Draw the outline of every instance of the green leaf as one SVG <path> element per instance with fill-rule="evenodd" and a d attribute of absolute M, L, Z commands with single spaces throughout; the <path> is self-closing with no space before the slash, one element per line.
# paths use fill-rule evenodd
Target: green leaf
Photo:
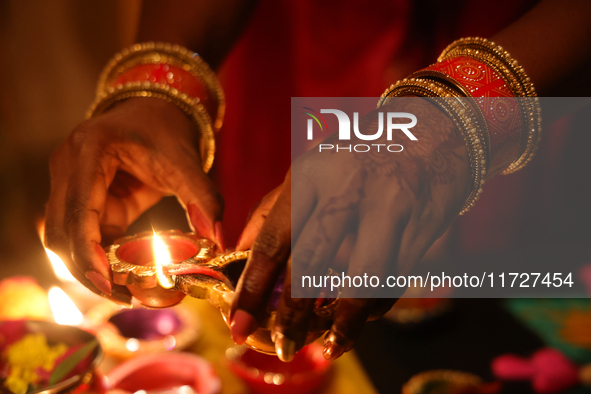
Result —
<path fill-rule="evenodd" d="M 83 360 L 98 346 L 98 341 L 94 339 L 83 346 L 61 362 L 57 367 L 55 367 L 50 377 L 49 384 L 51 386 L 59 382 L 66 376 Z"/>

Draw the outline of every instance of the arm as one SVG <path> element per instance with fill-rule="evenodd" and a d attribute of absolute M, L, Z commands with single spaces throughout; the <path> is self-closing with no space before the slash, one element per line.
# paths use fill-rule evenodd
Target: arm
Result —
<path fill-rule="evenodd" d="M 466 148 L 455 126 L 444 116 L 435 112 L 424 118 L 436 122 L 439 128 L 424 130 L 425 140 L 435 143 L 433 135 L 443 137 L 447 143 L 436 146 L 429 152 L 411 154 L 401 166 L 428 169 L 433 152 L 453 154 L 448 167 L 451 182 L 437 184 L 431 172 L 417 171 L 410 174 L 398 171 L 393 178 L 379 179 L 380 193 L 398 182 L 402 186 L 390 194 L 391 200 L 379 200 L 378 193 L 370 193 L 368 188 L 359 203 L 360 208 L 352 214 L 359 222 L 368 224 L 357 229 L 357 240 L 370 239 L 383 249 L 365 247 L 360 240 L 354 247 L 348 273 L 366 265 L 380 271 L 395 265 L 407 268 L 418 262 L 430 246 L 451 224 L 465 198 L 471 180 L 468 174 Z M 305 177 L 311 184 L 298 191 L 299 195 L 310 195 L 311 206 L 301 210 L 293 208 L 290 198 L 291 176 L 300 168 L 328 169 L 338 174 L 339 168 L 346 168 L 338 154 L 321 158 L 321 165 L 311 161 L 316 156 L 307 154 L 295 161 L 282 188 L 274 192 L 258 207 L 244 231 L 238 248 L 251 248 L 251 256 L 238 285 L 238 294 L 234 301 L 231 318 L 232 336 L 242 343 L 257 326 L 257 321 L 266 307 L 271 289 L 283 269 L 298 258 L 298 248 L 302 241 L 290 230 L 308 228 L 313 231 L 319 227 L 314 221 L 316 212 L 323 210 L 322 203 L 335 198 L 335 188 L 326 188 L 321 171 L 317 170 Z M 525 16 L 492 38 L 521 63 L 542 95 L 558 95 L 568 79 L 574 76 L 579 82 L 569 87 L 589 87 L 586 69 L 591 57 L 591 2 L 584 0 L 547 0 L 542 2 Z M 309 299 L 291 299 L 290 294 L 289 272 L 277 313 L 274 329 L 276 350 L 283 360 L 288 360 L 303 345 L 306 328 L 311 316 L 313 306 Z M 363 325 L 375 307 L 377 300 L 364 299 L 360 300 L 344 300 L 346 306 L 338 308 L 330 331 L 325 338 L 324 356 L 332 360 L 351 348 Z M 331 261 L 337 248 L 332 244 L 311 247 L 306 255 L 308 262 L 321 255 L 325 261 Z M 384 241 L 375 229 L 380 227 L 393 228 L 393 237 Z M 361 170 L 359 164 L 349 163 L 349 175 Z M 330 229 L 330 236 L 338 239 L 340 224 Z M 379 216 L 371 218 L 372 207 L 379 207 Z M 412 183 L 418 186 L 419 194 L 412 193 Z M 551 116 L 555 119 L 565 113 L 564 109 Z M 367 202 L 369 215 L 361 209 Z M 545 108 L 544 118 L 548 118 L 549 109 Z M 298 204 L 303 205 L 306 199 L 300 198 Z M 342 195 L 354 195 L 354 190 Z M 284 220 L 291 215 L 291 222 Z M 368 252 L 356 254 L 357 250 Z"/>
<path fill-rule="evenodd" d="M 90 289 L 122 304 L 129 304 L 131 298 L 126 288 L 112 283 L 111 271 L 104 252 L 101 246 L 123 235 L 130 224 L 165 195 L 175 195 L 188 212 L 189 222 L 197 233 L 216 242 L 223 249 L 221 223 L 223 212 L 223 199 L 201 166 L 198 128 L 177 106 L 158 98 L 130 98 L 119 102 L 103 114 L 81 123 L 51 157 L 51 192 L 46 211 L 46 242 L 48 247 L 60 255 L 74 276 Z M 138 39 L 169 42 L 186 46 L 201 53 L 203 58 L 215 67 L 219 65 L 254 8 L 255 1 L 224 0 L 162 2 L 145 0 Z"/>
<path fill-rule="evenodd" d="M 584 0 L 546 0 L 541 2 L 524 16 L 494 36 L 492 40 L 503 47 L 521 63 L 534 83 L 540 97 L 588 97 L 591 84 L 591 75 L 588 71 L 591 67 L 591 2 Z M 549 108 L 543 107 L 544 121 L 550 124 L 577 108 Z M 578 103 L 591 103 L 591 98 L 577 100 Z"/>
<path fill-rule="evenodd" d="M 580 78 L 585 76 L 591 64 L 591 2 L 584 0 L 544 0 L 524 16 L 494 36 L 492 40 L 506 49 L 521 63 L 531 78 L 540 96 L 553 96 L 562 91 L 560 84 L 574 75 Z M 589 93 L 581 88 L 589 87 L 579 83 L 575 86 L 571 86 L 570 95 Z"/>

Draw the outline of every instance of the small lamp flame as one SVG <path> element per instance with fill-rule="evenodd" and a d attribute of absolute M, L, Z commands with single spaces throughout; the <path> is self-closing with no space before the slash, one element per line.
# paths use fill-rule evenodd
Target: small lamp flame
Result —
<path fill-rule="evenodd" d="M 63 325 L 74 325 L 74 326 L 82 324 L 83 320 L 83 315 L 63 290 L 58 287 L 52 287 L 49 291 L 48 297 L 50 306 L 56 323 Z"/>
<path fill-rule="evenodd" d="M 156 276 L 159 283 L 163 288 L 170 288 L 174 287 L 175 283 L 171 278 L 164 274 L 163 267 L 172 263 L 171 257 L 169 253 L 168 249 L 164 241 L 154 232 L 153 245 L 154 262 L 156 269 Z"/>
<path fill-rule="evenodd" d="M 50 261 L 57 278 L 65 282 L 78 282 L 75 278 L 70 272 L 59 256 L 49 249 L 45 248 L 45 251 Z"/>
<path fill-rule="evenodd" d="M 46 248 L 44 248 L 47 255 L 49 259 L 57 278 L 65 282 L 78 282 L 71 273 L 58 255 L 52 251 Z M 45 224 L 43 220 L 40 220 L 37 224 L 37 229 L 39 237 L 44 246 L 44 232 Z"/>

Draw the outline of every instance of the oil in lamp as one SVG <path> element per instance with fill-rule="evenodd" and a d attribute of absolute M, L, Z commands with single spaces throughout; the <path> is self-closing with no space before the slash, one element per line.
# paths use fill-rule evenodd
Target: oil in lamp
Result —
<path fill-rule="evenodd" d="M 226 323 L 229 324 L 229 315 L 236 285 L 250 251 L 240 251 L 223 254 L 216 254 L 214 245 L 211 241 L 197 237 L 194 233 L 186 233 L 176 230 L 156 232 L 144 232 L 117 240 L 105 250 L 112 269 L 114 283 L 126 286 L 134 297 L 144 306 L 151 308 L 163 308 L 172 306 L 180 302 L 186 295 L 207 300 L 220 311 Z M 275 348 L 270 333 L 275 317 L 274 305 L 269 305 L 266 317 L 261 325 L 246 341 L 247 346 L 257 351 L 268 354 L 275 354 Z M 330 328 L 332 314 L 336 307 L 336 301 L 325 301 L 321 303 L 317 302 L 315 317 L 312 321 L 306 343 L 312 342 Z M 279 287 L 276 292 L 282 292 Z"/>

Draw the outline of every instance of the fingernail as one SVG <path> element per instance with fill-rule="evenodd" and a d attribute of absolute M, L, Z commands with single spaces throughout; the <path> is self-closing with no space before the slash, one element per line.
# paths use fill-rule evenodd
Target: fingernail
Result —
<path fill-rule="evenodd" d="M 251 333 L 255 331 L 258 325 L 254 317 L 245 311 L 239 309 L 234 313 L 233 318 L 230 325 L 231 333 L 233 339 L 236 344 L 243 344 Z"/>
<path fill-rule="evenodd" d="M 85 273 L 86 278 L 92 282 L 100 291 L 107 295 L 111 295 L 112 290 L 111 283 L 101 275 L 97 271 L 91 270 Z"/>
<path fill-rule="evenodd" d="M 331 341 L 325 341 L 323 351 L 323 355 L 325 359 L 331 361 L 335 360 L 339 357 L 345 352 L 345 348 Z"/>
<path fill-rule="evenodd" d="M 226 251 L 222 223 L 223 222 L 217 221 L 214 226 L 216 239 L 221 249 L 222 254 Z"/>
<path fill-rule="evenodd" d="M 342 356 L 346 350 L 345 346 L 340 346 L 342 345 L 337 344 L 337 337 L 333 332 L 329 332 L 324 339 L 324 349 L 322 349 L 322 353 L 325 359 L 329 361 L 333 361 Z"/>
<path fill-rule="evenodd" d="M 286 362 L 292 361 L 295 355 L 296 346 L 296 342 L 287 337 L 281 333 L 275 333 L 275 349 L 278 357 L 281 361 Z"/>
<path fill-rule="evenodd" d="M 208 223 L 208 222 L 202 211 L 198 207 L 198 206 L 194 204 L 190 204 L 187 208 L 188 213 L 191 223 L 195 229 L 196 233 L 204 237 L 210 238 L 212 234 L 212 230 Z"/>

